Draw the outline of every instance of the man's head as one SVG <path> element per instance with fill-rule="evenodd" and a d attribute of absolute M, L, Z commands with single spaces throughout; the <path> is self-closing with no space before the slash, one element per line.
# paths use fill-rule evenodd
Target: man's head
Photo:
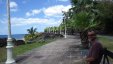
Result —
<path fill-rule="evenodd" d="M 93 31 L 89 31 L 88 34 L 88 38 L 90 41 L 94 41 L 96 38 L 96 33 Z"/>

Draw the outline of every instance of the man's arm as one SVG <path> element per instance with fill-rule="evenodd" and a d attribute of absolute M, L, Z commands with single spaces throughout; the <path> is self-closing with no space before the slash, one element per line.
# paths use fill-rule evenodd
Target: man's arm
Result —
<path fill-rule="evenodd" d="M 91 64 L 91 61 L 92 63 L 95 59 L 93 57 L 90 57 L 85 59 L 87 62 L 87 64 Z"/>
<path fill-rule="evenodd" d="M 95 58 L 91 57 L 87 58 L 86 59 L 87 62 L 91 62 L 95 60 Z"/>

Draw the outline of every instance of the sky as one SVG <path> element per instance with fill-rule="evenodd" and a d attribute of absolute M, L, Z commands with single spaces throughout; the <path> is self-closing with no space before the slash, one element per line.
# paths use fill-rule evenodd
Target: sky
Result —
<path fill-rule="evenodd" d="M 28 29 L 32 27 L 37 28 L 37 32 L 43 32 L 46 27 L 59 26 L 62 21 L 62 16 L 63 18 L 62 11 L 68 12 L 66 11 L 70 10 L 68 9 L 71 8 L 70 0 L 10 0 L 10 6 L 11 22 L 11 28 L 12 34 L 25 34 L 27 33 L 27 29 Z M 8 34 L 7 20 L 6 7 L 6 0 L 0 0 L 0 35 L 4 35 Z"/>

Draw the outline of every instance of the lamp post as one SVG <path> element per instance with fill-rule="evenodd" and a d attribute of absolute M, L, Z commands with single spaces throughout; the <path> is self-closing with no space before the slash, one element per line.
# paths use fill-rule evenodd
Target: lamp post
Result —
<path fill-rule="evenodd" d="M 49 29 L 47 27 L 47 33 L 49 33 Z"/>
<path fill-rule="evenodd" d="M 65 16 L 63 20 L 65 23 L 65 38 L 67 38 L 67 32 L 66 34 L 67 30 L 66 22 L 69 21 L 69 17 L 70 18 L 68 13 L 64 13 Z"/>
<path fill-rule="evenodd" d="M 6 45 L 7 51 L 7 57 L 6 64 L 15 64 L 15 60 L 13 58 L 13 46 L 11 34 L 11 28 L 10 15 L 10 2 L 11 1 L 7 0 L 7 14 L 8 26 L 8 33 L 7 46 Z"/>
<path fill-rule="evenodd" d="M 53 27 L 53 34 L 54 32 L 54 25 Z"/>
<path fill-rule="evenodd" d="M 62 21 L 60 28 L 60 34 L 62 34 L 62 26 L 63 22 Z"/>
<path fill-rule="evenodd" d="M 61 33 L 61 25 L 60 27 L 60 35 Z"/>
<path fill-rule="evenodd" d="M 65 38 L 67 38 L 67 35 L 66 30 L 67 32 L 66 22 L 65 23 Z"/>
<path fill-rule="evenodd" d="M 50 26 L 49 28 L 49 34 L 50 32 Z"/>
<path fill-rule="evenodd" d="M 56 34 L 57 28 L 55 26 L 55 30 L 54 28 L 55 31 L 55 35 Z"/>
<path fill-rule="evenodd" d="M 67 38 L 67 34 L 66 33 L 67 29 L 66 24 L 66 19 L 65 21 L 66 17 L 64 17 L 63 21 L 65 22 L 63 22 L 65 26 L 64 27 L 65 31 L 64 32 L 64 38 Z"/>
<path fill-rule="evenodd" d="M 60 30 L 60 35 L 61 33 L 61 26 L 59 26 Z"/>

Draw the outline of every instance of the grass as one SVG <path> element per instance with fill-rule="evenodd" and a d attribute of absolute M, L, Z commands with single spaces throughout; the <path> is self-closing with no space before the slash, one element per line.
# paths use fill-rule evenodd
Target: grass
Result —
<path fill-rule="evenodd" d="M 104 47 L 111 51 L 113 51 L 113 39 L 109 39 L 108 37 L 102 36 L 98 36 L 98 37 L 101 42 L 103 46 Z"/>
<path fill-rule="evenodd" d="M 1 48 L 0 49 L 0 62 L 4 61 L 6 57 L 6 49 L 7 48 L 3 47 Z"/>
<path fill-rule="evenodd" d="M 14 54 L 14 58 L 15 57 L 24 53 L 35 48 L 37 48 L 50 42 L 54 41 L 56 39 L 49 39 L 49 40 L 37 42 L 31 44 L 27 44 L 18 46 L 14 46 L 13 50 Z M 0 62 L 4 62 L 6 59 L 6 49 L 7 48 L 3 47 L 1 48 L 0 49 Z"/>
<path fill-rule="evenodd" d="M 29 50 L 33 50 L 31 49 L 39 47 L 45 44 L 47 44 L 47 42 L 35 42 L 37 43 L 28 44 L 17 46 L 14 48 L 14 54 L 17 55 L 24 53 L 22 52 L 27 52 Z"/>
<path fill-rule="evenodd" d="M 101 42 L 103 46 L 104 47 L 113 52 L 113 39 L 109 39 L 108 37 L 102 36 L 98 36 L 98 37 Z M 112 60 L 109 56 L 109 59 L 111 63 L 112 64 L 113 64 L 113 58 Z"/>

